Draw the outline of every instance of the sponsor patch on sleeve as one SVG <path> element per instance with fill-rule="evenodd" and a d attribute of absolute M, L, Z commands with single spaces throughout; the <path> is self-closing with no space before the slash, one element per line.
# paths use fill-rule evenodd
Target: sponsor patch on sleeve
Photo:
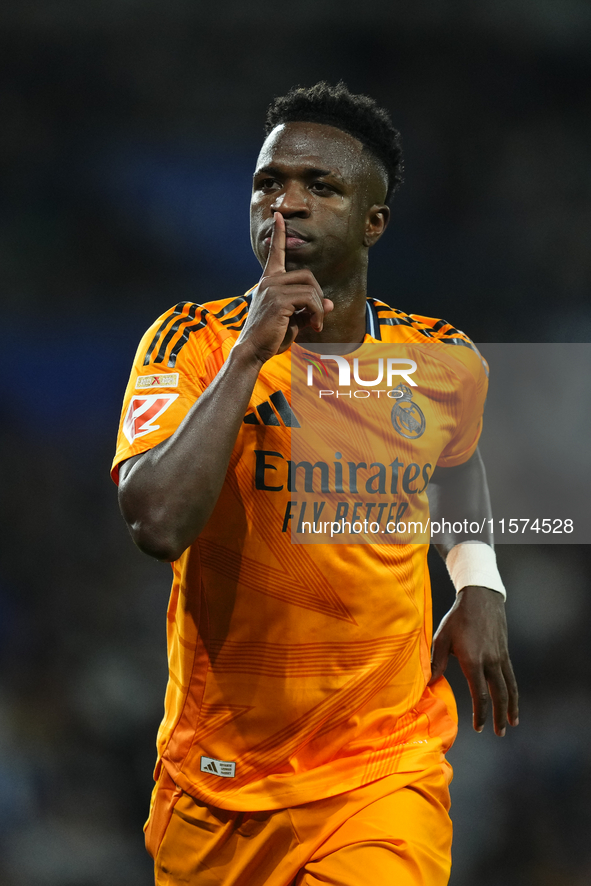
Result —
<path fill-rule="evenodd" d="M 139 376 L 136 381 L 135 386 L 136 389 L 171 387 L 178 387 L 179 373 L 169 373 L 167 374 L 155 374 Z"/>
<path fill-rule="evenodd" d="M 202 755 L 200 768 L 202 772 L 212 774 L 226 778 L 231 778 L 235 777 L 235 771 L 236 765 L 234 762 L 224 761 L 203 756 Z"/>
<path fill-rule="evenodd" d="M 173 394 L 160 394 L 137 396 L 132 397 L 123 424 L 123 433 L 131 444 L 134 440 L 160 428 L 156 421 L 179 396 L 178 392 Z"/>

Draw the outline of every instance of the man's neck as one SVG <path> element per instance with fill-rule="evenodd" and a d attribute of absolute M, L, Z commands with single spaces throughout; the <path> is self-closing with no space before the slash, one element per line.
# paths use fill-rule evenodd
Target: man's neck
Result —
<path fill-rule="evenodd" d="M 350 282 L 350 286 L 323 286 L 324 297 L 331 300 L 334 305 L 333 311 L 325 315 L 323 331 L 319 333 L 315 332 L 310 326 L 303 328 L 297 336 L 297 342 L 301 344 L 324 343 L 362 343 L 366 330 L 366 313 L 367 281 L 365 273 L 360 279 Z"/>

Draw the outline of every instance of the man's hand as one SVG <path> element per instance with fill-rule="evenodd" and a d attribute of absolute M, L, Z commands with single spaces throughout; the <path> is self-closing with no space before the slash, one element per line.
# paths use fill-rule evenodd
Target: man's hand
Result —
<path fill-rule="evenodd" d="M 174 561 L 199 535 L 213 511 L 225 479 L 230 457 L 262 365 L 266 360 L 290 346 L 301 327 L 309 325 L 321 331 L 325 313 L 332 311 L 333 303 L 323 297 L 319 284 L 309 270 L 285 272 L 285 223 L 281 213 L 275 213 L 275 223 L 268 257 L 261 281 L 254 293 L 248 318 L 240 336 L 226 361 L 211 383 L 193 405 L 174 433 L 145 453 L 131 458 L 121 466 L 119 496 L 121 510 L 136 544 L 146 553 L 159 559 Z"/>
<path fill-rule="evenodd" d="M 486 721 L 489 704 L 489 693 L 493 703 L 493 717 L 495 733 L 501 737 L 505 734 L 507 721 L 512 726 L 518 725 L 518 690 L 508 651 L 504 601 L 501 594 L 483 587 L 467 587 L 460 591 L 452 608 L 443 619 L 435 635 L 433 643 L 431 684 L 444 674 L 450 653 L 456 656 L 469 685 L 473 703 L 473 724 L 476 731 L 481 732 Z"/>
<path fill-rule="evenodd" d="M 309 269 L 285 271 L 286 236 L 284 219 L 281 213 L 274 212 L 275 219 L 268 257 L 261 279 L 253 294 L 252 302 L 247 321 L 237 342 L 242 345 L 248 344 L 261 363 L 290 347 L 301 328 L 309 325 L 319 333 L 323 327 L 324 316 L 333 309 L 333 302 L 323 297 L 322 289 Z"/>

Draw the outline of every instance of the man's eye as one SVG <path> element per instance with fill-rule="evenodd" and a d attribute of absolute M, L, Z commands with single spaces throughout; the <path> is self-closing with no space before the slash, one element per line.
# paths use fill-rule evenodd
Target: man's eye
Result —
<path fill-rule="evenodd" d="M 258 181 L 258 188 L 264 190 L 271 190 L 279 186 L 275 180 L 271 178 L 266 178 Z"/>
<path fill-rule="evenodd" d="M 323 182 L 314 182 L 311 187 L 315 192 L 327 194 L 333 191 L 333 190 L 330 186 Z"/>

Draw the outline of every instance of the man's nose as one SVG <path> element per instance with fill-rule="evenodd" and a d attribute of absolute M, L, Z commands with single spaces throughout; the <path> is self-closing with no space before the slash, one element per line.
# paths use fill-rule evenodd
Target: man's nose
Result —
<path fill-rule="evenodd" d="M 284 184 L 283 189 L 279 192 L 271 205 L 271 210 L 280 212 L 285 218 L 294 217 L 300 217 L 304 218 L 310 216 L 310 210 L 308 202 L 308 193 L 306 188 L 294 182 Z"/>

